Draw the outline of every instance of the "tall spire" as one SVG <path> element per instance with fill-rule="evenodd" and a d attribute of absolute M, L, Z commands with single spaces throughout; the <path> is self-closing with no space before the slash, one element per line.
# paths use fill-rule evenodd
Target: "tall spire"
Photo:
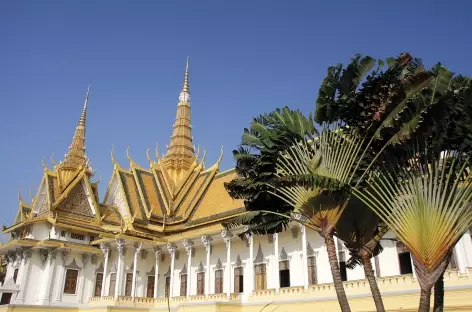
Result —
<path fill-rule="evenodd" d="M 66 155 L 64 160 L 60 166 L 65 169 L 78 169 L 87 163 L 87 159 L 85 153 L 85 142 L 86 124 L 86 120 L 87 106 L 89 97 L 90 89 L 90 83 L 89 83 L 82 112 L 77 126 L 76 127 L 72 142 Z"/>
<path fill-rule="evenodd" d="M 184 83 L 181 91 L 179 96 L 179 100 L 182 102 L 186 102 L 190 101 L 190 92 L 188 80 L 189 78 L 189 59 L 187 56 L 186 69 L 184 79 Z"/>
<path fill-rule="evenodd" d="M 165 162 L 174 167 L 174 169 L 186 169 L 191 166 L 195 158 L 195 153 L 193 144 L 193 140 L 191 132 L 191 120 L 190 116 L 191 111 L 190 104 L 189 73 L 189 62 L 187 57 L 187 60 L 183 86 L 180 93 L 175 122 L 174 121 L 173 131 L 165 158 Z"/>

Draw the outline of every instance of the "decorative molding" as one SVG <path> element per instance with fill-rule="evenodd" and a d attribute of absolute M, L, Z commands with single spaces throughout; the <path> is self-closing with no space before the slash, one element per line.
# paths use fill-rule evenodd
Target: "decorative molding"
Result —
<path fill-rule="evenodd" d="M 57 252 L 57 250 L 55 249 L 50 248 L 46 249 L 41 249 L 40 252 L 40 256 L 43 263 L 44 265 L 46 262 L 47 261 L 49 265 L 51 264 L 53 260 L 55 260 Z"/>
<path fill-rule="evenodd" d="M 310 243 L 308 241 L 307 246 L 307 257 L 311 257 L 315 256 L 315 253 Z"/>
<path fill-rule="evenodd" d="M 138 254 L 138 256 L 142 248 L 143 244 L 142 242 L 136 242 L 138 243 L 134 243 L 133 246 L 135 250 L 135 254 Z"/>
<path fill-rule="evenodd" d="M 96 275 L 98 273 L 104 273 L 104 269 L 103 262 L 101 262 L 100 265 L 95 271 Z"/>
<path fill-rule="evenodd" d="M 231 238 L 233 235 L 231 231 L 227 229 L 223 229 L 221 232 L 221 236 L 225 243 L 226 247 L 226 249 L 228 248 L 230 244 Z"/>
<path fill-rule="evenodd" d="M 105 257 L 110 255 L 110 245 L 106 243 L 100 243 L 100 248 Z"/>
<path fill-rule="evenodd" d="M 301 223 L 303 223 L 307 221 L 307 218 L 304 216 L 298 213 L 294 213 L 296 214 L 293 214 L 293 218 Z"/>
<path fill-rule="evenodd" d="M 219 257 L 216 265 L 216 270 L 220 270 L 223 269 L 223 266 L 221 261 Z"/>
<path fill-rule="evenodd" d="M 87 264 L 90 257 L 90 254 L 89 253 L 85 253 L 83 254 L 82 255 L 83 264 L 84 268 L 85 268 Z"/>
<path fill-rule="evenodd" d="M 202 261 L 200 261 L 200 263 L 198 267 L 196 272 L 198 273 L 203 272 L 205 272 L 205 269 L 202 263 Z"/>
<path fill-rule="evenodd" d="M 97 255 L 93 254 L 92 256 L 91 254 L 91 261 L 92 265 L 96 265 L 97 263 Z"/>
<path fill-rule="evenodd" d="M 175 260 L 179 260 L 180 256 L 180 251 L 177 249 L 175 252 Z"/>
<path fill-rule="evenodd" d="M 2 291 L 8 292 L 5 290 L 19 290 L 19 288 L 20 286 L 16 284 L 12 277 L 10 277 L 10 278 L 4 281 L 2 287 Z"/>
<path fill-rule="evenodd" d="M 177 248 L 176 244 L 172 243 L 168 243 L 167 246 L 167 248 L 171 257 L 171 259 L 175 256 L 175 252 L 177 249 Z"/>
<path fill-rule="evenodd" d="M 65 266 L 66 269 L 74 269 L 79 270 L 83 269 L 81 267 L 77 265 L 75 258 L 73 258 L 72 262 L 68 265 Z"/>
<path fill-rule="evenodd" d="M 62 250 L 61 254 L 62 262 L 63 260 L 63 265 L 65 265 L 67 258 L 70 252 L 68 251 L 70 250 Z"/>
<path fill-rule="evenodd" d="M 184 264 L 182 270 L 180 271 L 180 275 L 188 274 L 187 273 L 187 267 L 185 263 Z"/>
<path fill-rule="evenodd" d="M 194 242 L 192 240 L 188 239 L 184 239 L 183 241 L 183 245 L 187 253 L 187 255 L 190 255 L 191 252 L 192 254 Z"/>
<path fill-rule="evenodd" d="M 152 249 L 154 249 L 155 257 L 155 258 L 159 258 L 159 257 L 162 253 L 162 248 L 158 246 L 156 246 Z"/>
<path fill-rule="evenodd" d="M 292 233 L 292 237 L 293 239 L 297 239 L 298 238 L 298 234 L 299 230 L 298 227 L 293 227 L 290 229 Z"/>
<path fill-rule="evenodd" d="M 283 246 L 279 257 L 279 261 L 283 261 L 288 260 L 288 254 L 286 252 L 284 247 Z"/>
<path fill-rule="evenodd" d="M 259 242 L 258 250 L 256 256 L 254 260 L 254 264 L 261 263 L 265 262 L 264 261 L 264 255 L 262 251 L 261 245 Z"/>
<path fill-rule="evenodd" d="M 235 262 L 235 267 L 242 267 L 243 265 L 242 261 L 239 254 L 238 254 L 237 258 Z"/>
<path fill-rule="evenodd" d="M 116 273 L 118 268 L 117 267 L 117 263 L 115 260 L 112 264 L 111 268 L 110 269 L 110 273 Z"/>
<path fill-rule="evenodd" d="M 148 276 L 155 276 L 155 265 L 153 265 L 150 271 L 145 274 Z"/>
<path fill-rule="evenodd" d="M 126 251 L 124 245 L 124 239 L 116 239 L 116 241 L 118 253 L 120 257 L 125 255 L 126 253 Z"/>
<path fill-rule="evenodd" d="M 201 235 L 201 240 L 205 248 L 206 252 L 210 252 L 211 255 L 211 243 L 213 240 L 214 239 L 210 236 L 206 235 Z"/>

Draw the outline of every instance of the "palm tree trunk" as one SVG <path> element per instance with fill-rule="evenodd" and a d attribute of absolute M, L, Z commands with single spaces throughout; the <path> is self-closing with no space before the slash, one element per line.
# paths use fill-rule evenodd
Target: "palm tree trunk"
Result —
<path fill-rule="evenodd" d="M 444 306 L 444 275 L 441 275 L 434 285 L 434 303 L 433 312 L 443 312 Z"/>
<path fill-rule="evenodd" d="M 421 289 L 420 302 L 418 312 L 429 312 L 430 310 L 430 303 L 431 291 L 431 287 L 427 287 L 429 288 L 423 288 Z"/>
<path fill-rule="evenodd" d="M 338 262 L 335 244 L 333 237 L 332 231 L 323 235 L 324 237 L 330 264 L 335 289 L 340 307 L 342 312 L 349 312 L 351 311 L 347 297 L 344 289 L 339 267 Z"/>
<path fill-rule="evenodd" d="M 362 260 L 363 258 L 363 263 L 365 275 L 369 283 L 373 298 L 377 311 L 378 312 L 385 312 L 385 308 L 384 307 L 383 302 L 380 291 L 379 290 L 375 275 L 372 267 L 371 260 L 370 256 L 366 255 L 363 255 Z"/>

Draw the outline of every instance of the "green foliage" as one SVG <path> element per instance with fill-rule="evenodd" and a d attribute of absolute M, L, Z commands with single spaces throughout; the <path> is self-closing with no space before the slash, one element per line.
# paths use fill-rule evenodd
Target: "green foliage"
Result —
<path fill-rule="evenodd" d="M 264 114 L 254 119 L 249 129 L 244 129 L 240 146 L 233 153 L 236 163 L 236 170 L 238 174 L 238 178 L 224 185 L 231 197 L 244 200 L 246 209 L 250 211 L 257 211 L 269 206 L 272 211 L 288 215 L 293 209 L 282 200 L 267 192 L 269 183 L 275 178 L 275 165 L 280 153 L 290 146 L 294 140 L 299 140 L 316 132 L 312 116 L 305 117 L 301 112 L 284 107 L 268 114 Z M 283 229 L 288 224 L 288 219 L 272 214 L 261 213 L 242 217 L 241 224 L 249 226 L 248 232 L 256 234 L 274 233 Z"/>

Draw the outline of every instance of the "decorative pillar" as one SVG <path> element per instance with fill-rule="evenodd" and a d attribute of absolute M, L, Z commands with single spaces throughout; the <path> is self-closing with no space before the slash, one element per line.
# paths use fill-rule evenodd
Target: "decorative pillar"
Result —
<path fill-rule="evenodd" d="M 45 267 L 42 279 L 44 283 L 42 285 L 42 293 L 40 299 L 41 304 L 49 304 L 50 290 L 52 286 L 51 284 L 55 266 L 56 250 L 54 249 L 45 249 L 40 251 L 45 262 Z"/>
<path fill-rule="evenodd" d="M 117 248 L 118 254 L 118 262 L 116 276 L 115 293 L 115 297 L 114 295 L 115 301 L 121 295 L 122 285 L 122 273 L 124 265 L 123 260 L 125 252 L 124 241 L 123 239 L 116 239 Z"/>
<path fill-rule="evenodd" d="M 254 290 L 254 260 L 253 241 L 253 236 L 247 233 L 246 237 L 247 243 L 248 248 L 249 246 L 249 283 L 248 294 L 252 294 Z"/>
<path fill-rule="evenodd" d="M 229 230 L 225 229 L 221 230 L 221 235 L 224 241 L 226 246 L 227 258 L 225 270 L 225 276 L 226 292 L 228 299 L 231 295 L 231 238 L 233 235 Z"/>
<path fill-rule="evenodd" d="M 29 270 L 30 266 L 30 261 L 32 254 L 32 253 L 31 249 L 25 249 L 21 251 L 22 260 L 21 261 L 21 265 L 20 269 L 21 275 L 19 279 L 19 291 L 16 298 L 15 302 L 20 304 L 24 303 L 24 301 L 26 290 L 26 282 L 28 279 Z"/>
<path fill-rule="evenodd" d="M 78 287 L 77 302 L 79 303 L 83 302 L 83 295 L 85 283 L 86 267 L 88 262 L 90 258 L 90 254 L 88 253 L 84 253 L 86 254 L 82 254 L 83 266 L 82 270 L 79 271 L 80 276 L 79 281 Z"/>
<path fill-rule="evenodd" d="M 108 264 L 110 248 L 109 244 L 104 243 L 100 243 L 100 248 L 104 256 L 104 267 L 102 281 L 102 285 L 101 294 L 100 294 L 102 297 L 105 296 L 106 286 L 106 280 L 108 272 Z"/>
<path fill-rule="evenodd" d="M 211 237 L 207 235 L 202 235 L 201 238 L 202 241 L 206 251 L 206 266 L 205 285 L 205 295 L 208 296 L 210 288 L 210 261 L 211 245 L 212 237 Z"/>
<path fill-rule="evenodd" d="M 465 260 L 465 256 L 463 250 L 462 242 L 463 241 L 459 240 L 454 247 L 454 252 L 456 256 L 457 265 L 458 267 L 459 273 L 464 274 L 468 273 L 467 272 L 466 264 Z"/>
<path fill-rule="evenodd" d="M 308 283 L 309 285 L 308 276 L 308 270 L 307 251 L 307 240 L 306 229 L 305 225 L 301 225 L 302 241 L 302 261 L 303 269 L 302 271 L 304 272 L 303 277 L 303 284 L 305 289 L 308 289 Z"/>
<path fill-rule="evenodd" d="M 55 299 L 55 301 L 60 302 L 62 298 L 62 296 L 64 285 L 64 276 L 66 264 L 67 257 L 70 251 L 66 250 L 62 250 L 60 255 L 61 255 L 62 264 L 63 265 L 58 268 L 58 277 L 57 279 L 58 287 Z"/>
<path fill-rule="evenodd" d="M 162 252 L 162 251 L 161 247 L 156 247 L 158 246 L 154 247 L 155 255 L 155 264 L 154 269 L 155 267 L 154 287 L 153 298 L 157 298 L 158 292 L 158 274 L 159 262 L 159 258 Z"/>
<path fill-rule="evenodd" d="M 470 231 L 468 231 L 462 236 L 463 237 L 459 240 L 463 242 L 462 243 L 464 253 L 466 262 L 466 267 L 471 268 L 472 266 L 472 240 Z"/>
<path fill-rule="evenodd" d="M 134 243 L 135 252 L 134 255 L 133 269 L 132 286 L 131 295 L 133 298 L 136 297 L 136 276 L 138 261 L 138 257 L 142 247 L 142 242 L 138 242 L 140 243 Z"/>
<path fill-rule="evenodd" d="M 192 251 L 194 243 L 192 240 L 188 239 L 184 239 L 183 242 L 184 247 L 187 253 L 188 259 L 187 268 L 188 266 L 187 281 L 187 289 L 186 291 L 187 297 L 191 297 L 191 278 L 192 272 L 191 268 L 192 262 Z"/>
<path fill-rule="evenodd" d="M 177 249 L 177 246 L 173 243 L 168 243 L 167 246 L 171 259 L 171 266 L 169 292 L 169 298 L 173 297 L 174 291 L 174 278 L 175 258 L 175 253 Z"/>
<path fill-rule="evenodd" d="M 273 273 L 275 285 L 275 289 L 276 293 L 280 293 L 280 285 L 279 266 L 279 250 L 278 237 L 278 233 L 274 233 L 273 235 L 274 253 L 274 272 Z"/>

